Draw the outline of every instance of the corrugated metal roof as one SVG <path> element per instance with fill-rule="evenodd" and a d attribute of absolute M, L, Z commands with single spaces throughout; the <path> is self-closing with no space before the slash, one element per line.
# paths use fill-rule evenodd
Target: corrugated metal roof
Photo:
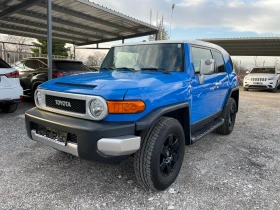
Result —
<path fill-rule="evenodd" d="M 230 55 L 235 56 L 280 56 L 280 37 L 247 37 L 245 38 L 227 38 L 205 39 L 201 39 L 199 40 L 204 41 L 212 43 L 220 46 L 226 50 Z"/>
<path fill-rule="evenodd" d="M 86 0 L 52 0 L 53 6 L 52 12 L 53 22 L 53 40 L 81 45 L 100 43 L 137 37 L 144 36 L 157 33 L 158 29 L 154 26 L 104 7 Z M 0 33 L 43 39 L 46 39 L 47 35 L 47 17 L 46 0 L 4 0 L 0 2 Z M 14 9 L 14 12 L 8 13 Z"/>

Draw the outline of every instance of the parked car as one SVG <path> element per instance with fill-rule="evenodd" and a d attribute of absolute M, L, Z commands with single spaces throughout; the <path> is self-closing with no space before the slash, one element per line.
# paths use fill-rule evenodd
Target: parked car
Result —
<path fill-rule="evenodd" d="M 275 67 L 271 67 L 267 66 L 268 67 L 255 67 L 250 71 L 252 72 L 245 72 L 249 75 L 244 76 L 243 85 L 244 91 L 248 91 L 250 89 L 266 89 L 270 90 L 275 93 L 280 85 L 280 74 Z"/>
<path fill-rule="evenodd" d="M 11 113 L 16 111 L 18 107 L 18 102 L 20 102 L 20 99 L 23 94 L 23 90 L 20 84 L 18 71 L 17 71 L 4 61 L 4 60 L 0 59 L 0 110 L 3 112 L 7 113 Z"/>
<path fill-rule="evenodd" d="M 233 71 L 232 61 L 228 53 L 217 45 L 199 41 L 156 41 L 113 46 L 108 53 L 102 65 L 99 73 L 91 73 L 59 78 L 42 84 L 35 93 L 35 102 L 37 107 L 26 112 L 26 129 L 30 138 L 61 151 L 89 160 L 113 162 L 119 162 L 131 156 L 134 156 L 134 170 L 139 183 L 152 190 L 165 190 L 174 182 L 181 168 L 185 152 L 185 145 L 191 145 L 215 129 L 219 134 L 229 135 L 233 130 L 238 109 L 239 93 L 237 75 Z"/>
<path fill-rule="evenodd" d="M 48 62 L 47 58 L 32 57 L 34 58 L 29 58 L 15 63 L 11 66 L 19 71 L 19 76 L 21 85 L 24 90 L 24 94 L 30 95 L 34 95 L 34 93 L 38 86 L 48 80 Z M 87 72 L 90 72 L 90 69 L 87 67 L 80 61 L 61 59 L 53 59 L 53 72 L 52 74 L 53 78 L 56 78 L 69 75 Z"/>

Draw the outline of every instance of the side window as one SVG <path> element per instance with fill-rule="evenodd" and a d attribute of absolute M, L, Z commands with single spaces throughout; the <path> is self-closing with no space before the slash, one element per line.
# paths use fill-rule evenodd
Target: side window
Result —
<path fill-rule="evenodd" d="M 37 60 L 27 60 L 25 63 L 26 68 L 30 70 L 35 70 L 39 68 L 39 64 Z"/>
<path fill-rule="evenodd" d="M 214 59 L 215 59 L 216 73 L 221 73 L 225 72 L 225 65 L 223 57 L 219 52 L 215 51 L 213 51 Z"/>
<path fill-rule="evenodd" d="M 197 75 L 200 71 L 200 63 L 202 59 L 213 59 L 212 54 L 210 49 L 206 49 L 194 47 L 190 48 L 192 49 L 192 53 L 194 66 L 195 72 Z"/>

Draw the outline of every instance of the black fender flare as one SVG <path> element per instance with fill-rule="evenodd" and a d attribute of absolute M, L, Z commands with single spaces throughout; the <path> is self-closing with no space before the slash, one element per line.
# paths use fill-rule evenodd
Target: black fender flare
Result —
<path fill-rule="evenodd" d="M 181 123 L 184 130 L 186 146 L 191 144 L 191 119 L 190 106 L 188 102 L 180 102 L 182 103 L 173 104 L 161 107 L 158 108 L 152 111 L 137 121 L 135 123 L 135 127 L 136 131 L 141 131 L 153 126 L 158 120 L 160 117 L 164 116 L 164 115 L 177 110 L 183 110 L 182 115 L 183 113 L 182 120 L 183 119 Z"/>
<path fill-rule="evenodd" d="M 236 101 L 237 108 L 237 112 L 238 112 L 239 106 L 239 87 L 235 87 L 235 88 L 230 89 L 224 104 L 224 108 L 222 109 L 225 109 L 227 104 L 228 104 L 229 99 L 232 98 L 234 98 Z M 234 94 L 235 94 L 234 97 L 232 97 L 233 95 Z"/>

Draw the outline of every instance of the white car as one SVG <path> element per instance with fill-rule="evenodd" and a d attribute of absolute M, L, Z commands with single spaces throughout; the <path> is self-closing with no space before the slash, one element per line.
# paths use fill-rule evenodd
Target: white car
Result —
<path fill-rule="evenodd" d="M 254 67 L 251 72 L 245 72 L 249 74 L 246 76 L 245 77 L 243 81 L 243 85 L 244 91 L 248 91 L 250 89 L 268 89 L 272 91 L 273 92 L 277 92 L 277 89 L 280 84 L 280 74 L 275 67 Z"/>
<path fill-rule="evenodd" d="M 0 60 L 0 110 L 3 112 L 7 113 L 11 113 L 16 111 L 18 106 L 18 102 L 20 102 L 21 97 L 23 94 L 23 90 L 20 84 L 19 77 L 19 73 L 15 69 L 11 68 L 11 66 L 1 59 Z"/>

